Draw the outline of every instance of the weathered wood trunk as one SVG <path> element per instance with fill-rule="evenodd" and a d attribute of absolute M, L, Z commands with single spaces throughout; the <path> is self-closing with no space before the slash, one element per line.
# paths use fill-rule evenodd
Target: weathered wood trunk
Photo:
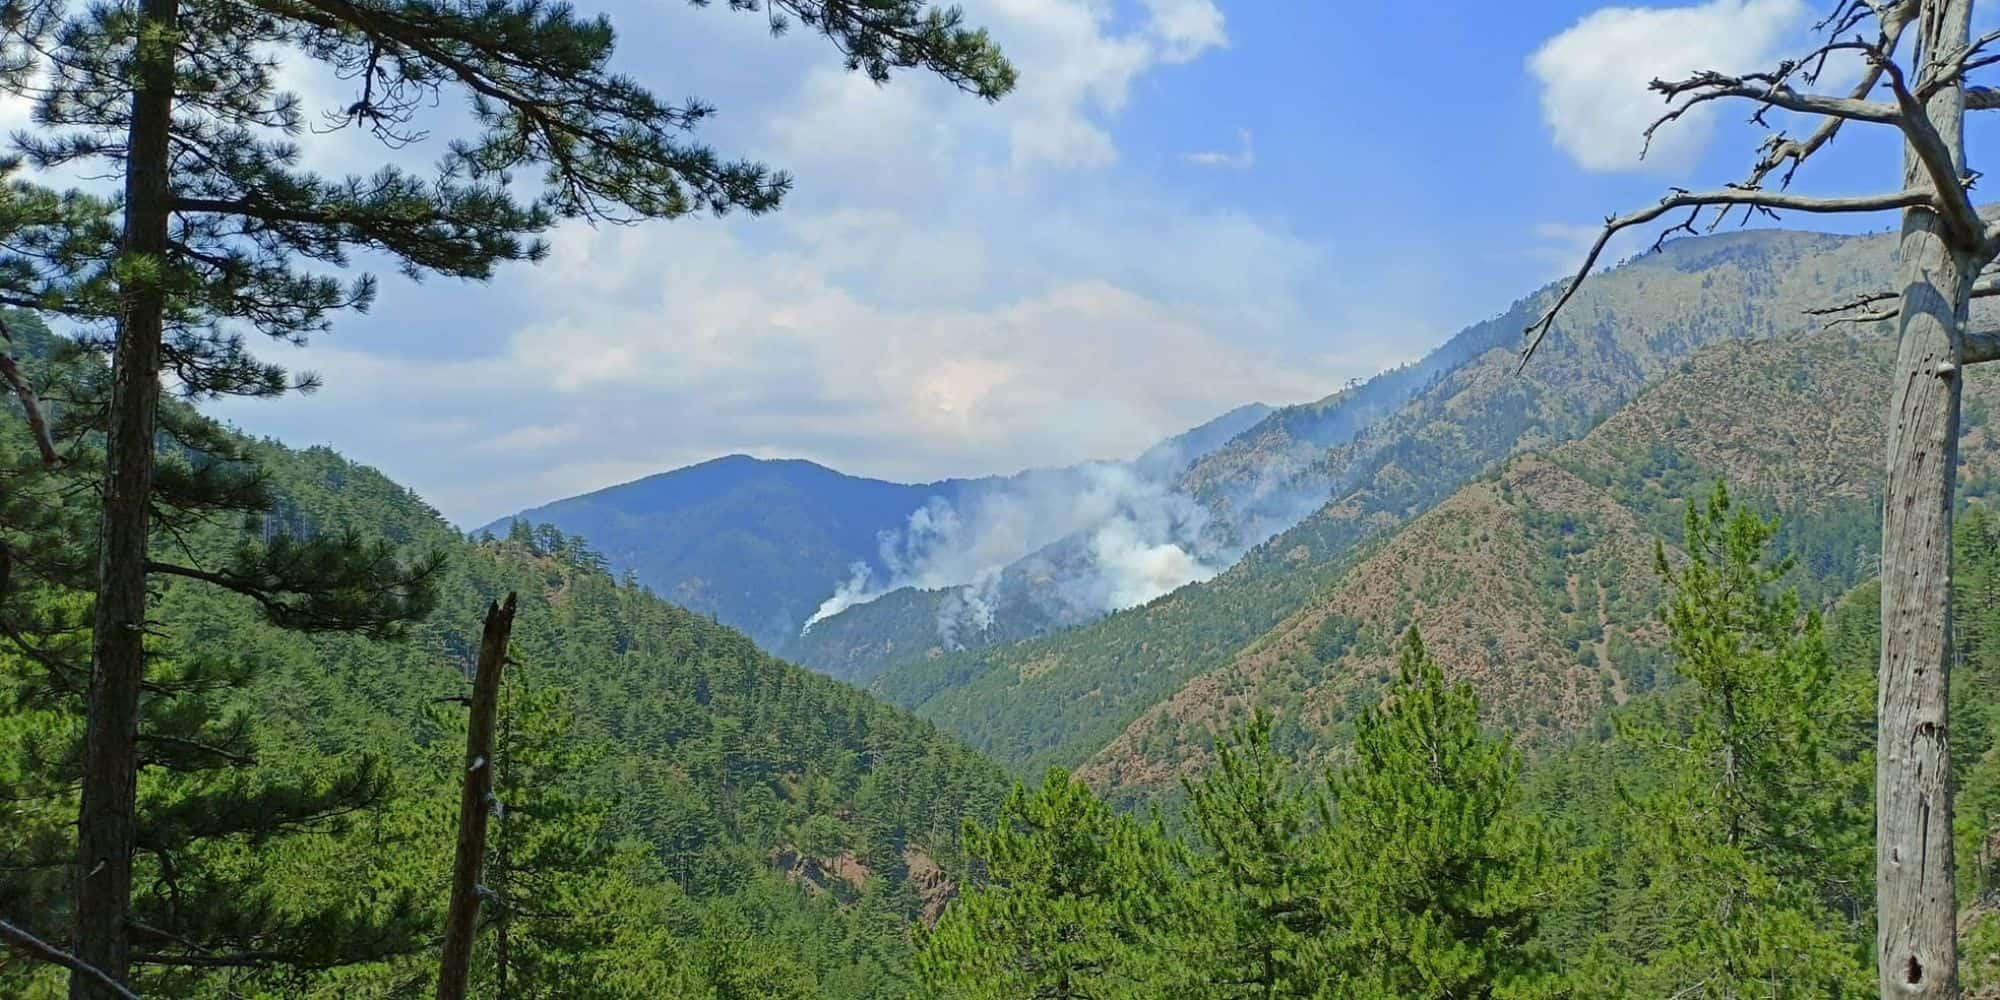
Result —
<path fill-rule="evenodd" d="M 1882 544 L 1882 619 L 1878 698 L 1877 815 L 1878 971 L 1883 1000 L 1949 1000 L 1957 997 L 1954 871 L 1947 707 L 1951 638 L 1951 526 L 1962 386 L 1963 338 L 1971 285 L 1984 261 L 1948 241 L 1942 220 L 1926 208 L 1905 211 L 1899 254 L 1902 285 L 1898 350 L 1889 418 Z M 1968 40 L 1970 0 L 1928 0 L 1920 13 L 1916 66 Z M 1963 92 L 1956 87 L 1943 89 L 1928 102 L 1927 113 L 1957 163 L 1963 166 Z M 1905 183 L 1912 186 L 1930 183 L 1914 152 L 1906 152 Z"/>
<path fill-rule="evenodd" d="M 466 760 L 452 887 L 444 933 L 441 964 L 436 993 L 437 1000 L 464 1000 L 480 906 L 479 883 L 484 856 L 487 824 L 492 807 L 494 736 L 500 681 L 516 606 L 515 594 L 509 594 L 504 603 L 488 607 L 471 700 Z"/>
<path fill-rule="evenodd" d="M 74 950 L 77 958 L 121 983 L 130 981 L 130 946 L 127 926 L 135 836 L 136 748 L 139 701 L 145 666 L 146 568 L 165 299 L 159 268 L 168 250 L 171 197 L 168 139 L 172 121 L 177 0 L 143 0 L 126 172 L 123 248 L 128 269 L 114 354 L 93 638 L 93 665 L 87 710 L 79 819 Z M 116 995 L 100 982 L 77 973 L 70 978 L 70 996 L 76 1000 L 93 1000 Z"/>
<path fill-rule="evenodd" d="M 1888 446 L 1882 560 L 1882 640 L 1878 696 L 1877 853 L 1880 973 L 1884 1000 L 1955 997 L 1955 919 L 1947 715 L 1950 651 L 1951 512 L 1960 410 L 1960 381 L 1954 341 L 1963 321 L 1970 270 L 1917 222 L 1906 224 L 1906 271 L 1922 265 L 1936 285 L 1918 277 L 1907 282 Z"/>

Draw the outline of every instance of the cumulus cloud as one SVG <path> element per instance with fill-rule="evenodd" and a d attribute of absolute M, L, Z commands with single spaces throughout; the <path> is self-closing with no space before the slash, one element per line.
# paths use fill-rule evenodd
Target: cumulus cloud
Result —
<path fill-rule="evenodd" d="M 1232 151 L 1213 150 L 1183 153 L 1180 158 L 1185 162 L 1199 166 L 1236 170 L 1247 170 L 1255 164 L 1255 157 L 1252 133 L 1247 129 L 1239 129 L 1237 133 L 1238 147 Z"/>
<path fill-rule="evenodd" d="M 1171 61 L 1187 61 L 1208 49 L 1228 45 L 1223 15 L 1211 0 L 1142 0 L 1150 15 L 1152 32 L 1164 45 L 1164 56 Z"/>
<path fill-rule="evenodd" d="M 914 481 L 1134 454 L 1170 430 L 1191 425 L 1250 399 L 1312 399 L 1338 380 L 1335 373 L 1247 348 L 1235 327 L 1201 322 L 1200 311 L 1098 277 L 1042 283 L 979 303 L 870 300 L 813 252 L 766 252 L 718 228 L 664 226 L 564 231 L 549 262 L 496 290 L 519 313 L 469 356 L 395 356 L 345 349 L 336 336 L 304 353 L 327 383 L 319 393 L 272 406 L 246 400 L 225 405 L 226 415 L 303 445 L 333 431 L 382 443 L 361 455 L 415 486 L 462 523 L 475 524 L 539 502 L 730 452 L 810 458 L 848 471 Z M 1135 245 L 1162 240 L 1141 230 L 1126 237 Z"/>
<path fill-rule="evenodd" d="M 1227 42 L 1221 15 L 1208 0 L 1128 0 L 1122 12 L 1103 0 L 991 0 L 967 6 L 1022 69 L 1021 91 L 989 106 L 915 72 L 881 86 L 843 70 L 816 38 L 766 39 L 755 19 L 674 4 L 626 35 L 656 65 L 676 66 L 675 88 L 715 97 L 723 112 L 699 138 L 795 172 L 799 186 L 777 216 L 595 228 L 569 224 L 551 234 L 552 257 L 469 294 L 446 282 L 415 291 L 390 278 L 374 313 L 290 358 L 325 375 L 322 392 L 275 407 L 229 402 L 223 415 L 293 442 L 329 442 L 413 485 L 460 523 L 477 524 L 523 507 L 730 452 L 813 459 L 855 473 L 917 481 L 1122 456 L 1245 401 L 1315 399 L 1358 370 L 1299 353 L 1302 331 L 1342 327 L 1319 249 L 1269 219 L 1182 201 L 1097 169 L 1117 160 L 1110 128 L 1139 80 Z M 316 96 L 334 92 L 329 81 L 301 74 L 289 82 Z"/>
<path fill-rule="evenodd" d="M 1603 172 L 1640 167 L 1644 127 L 1662 112 L 1659 98 L 1646 88 L 1651 79 L 1680 77 L 1705 69 L 1736 73 L 1769 67 L 1795 38 L 1809 15 L 1806 0 L 1714 0 L 1696 5 L 1664 8 L 1608 7 L 1596 10 L 1548 41 L 1529 57 L 1527 67 L 1540 86 L 1542 115 L 1557 146 L 1584 168 Z M 1663 169 L 1683 169 L 1701 153 L 1714 129 L 1714 111 L 1701 107 L 1659 131 L 1642 162 Z"/>

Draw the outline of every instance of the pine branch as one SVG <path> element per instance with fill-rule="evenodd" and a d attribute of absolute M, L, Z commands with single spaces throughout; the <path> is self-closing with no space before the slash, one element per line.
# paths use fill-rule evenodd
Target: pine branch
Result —
<path fill-rule="evenodd" d="M 100 987 L 125 1000 L 140 1000 L 138 995 L 101 970 L 46 942 L 6 920 L 0 918 L 0 939 L 4 939 L 11 947 L 31 958 L 66 968 L 91 980 Z"/>

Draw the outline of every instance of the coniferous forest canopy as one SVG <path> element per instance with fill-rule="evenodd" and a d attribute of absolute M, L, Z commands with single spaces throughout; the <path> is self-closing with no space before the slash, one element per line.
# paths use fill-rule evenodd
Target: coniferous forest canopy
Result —
<path fill-rule="evenodd" d="M 216 416 L 236 399 L 281 401 L 321 382 L 266 359 L 367 313 L 389 268 L 437 303 L 498 294 L 492 279 L 550 263 L 551 247 L 593 228 L 697 227 L 785 208 L 791 175 L 705 145 L 725 93 L 673 103 L 625 71 L 611 17 L 543 0 L 29 0 L 0 8 L 0 90 L 27 114 L 0 166 L 0 995 L 31 1000 L 157 997 L 1234 999 L 1281 998 L 2000 998 L 2000 365 L 2000 222 L 1978 201 L 1966 120 L 2000 105 L 1977 75 L 2000 59 L 1970 0 L 1841 0 L 1773 72 L 1658 79 L 1662 130 L 1709 104 L 1746 105 L 1771 130 L 1748 177 L 1609 217 L 1563 278 L 1409 361 L 1281 406 L 1236 399 L 1112 458 L 1060 456 L 1014 473 L 901 484 L 799 461 L 728 455 L 535 507 L 469 531 L 393 478 L 333 448 L 259 435 Z M 1046 48 L 982 26 L 1139 24 L 1120 65 L 1178 65 L 1221 43 L 1222 12 L 1204 0 L 1097 9 L 893 0 L 728 0 L 708 23 L 803 35 L 825 70 L 972 117 L 1017 100 L 1054 121 Z M 1792 183 L 1844 129 L 1884 129 L 1903 156 L 1873 164 L 1885 193 L 1824 197 Z M 1813 233 L 1770 226 L 1774 213 L 1897 212 L 1899 231 Z M 1236 152 L 1180 153 L 1188 169 L 1252 170 L 1251 132 Z M 1131 76 L 1082 86 L 1098 113 L 1122 109 Z M 364 168 L 307 137 L 337 132 L 370 140 Z M 329 109 L 293 93 L 314 72 L 346 88 Z M 1576 23 L 1690 24 L 1619 7 Z M 1629 231 L 1661 242 L 1613 266 Z"/>

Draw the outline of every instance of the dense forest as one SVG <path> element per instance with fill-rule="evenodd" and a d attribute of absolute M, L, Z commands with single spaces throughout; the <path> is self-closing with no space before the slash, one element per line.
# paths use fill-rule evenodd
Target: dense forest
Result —
<path fill-rule="evenodd" d="M 1000 768 L 920 722 L 847 687 L 773 660 L 741 635 L 612 578 L 585 543 L 545 525 L 462 537 L 410 492 L 332 453 L 245 439 L 173 403 L 175 423 L 260 474 L 265 505 L 249 517 L 191 518 L 177 540 L 196 563 L 260 538 L 341 536 L 424 572 L 423 613 L 391 636 L 301 633 L 258 603 L 172 579 L 158 593 L 158 706 L 147 715 L 135 905 L 151 941 L 135 984 L 162 995 L 394 996 L 428 983 L 449 871 L 468 670 L 481 607 L 507 591 L 523 596 L 501 703 L 495 775 L 500 811 L 488 850 L 489 921 L 472 968 L 479 995 L 759 997 L 1366 996 L 1718 996 L 1777 983 L 1781 996 L 1860 995 L 1871 978 L 1868 862 L 1876 590 L 1864 583 L 1835 602 L 1825 624 L 1797 584 L 1821 579 L 1780 556 L 1845 546 L 1844 519 L 1782 526 L 1717 493 L 1696 496 L 1651 570 L 1664 584 L 1667 651 L 1654 680 L 1567 743 L 1525 755 L 1411 630 L 1391 680 L 1357 707 L 1346 747 L 1325 767 L 1301 759 L 1267 713 L 1240 720 L 1216 744 L 1213 765 L 1146 809 L 1116 808 L 1059 769 L 1008 793 Z M 0 910 L 52 939 L 64 923 L 80 696 L 38 652 L 53 648 L 84 595 L 16 571 L 12 622 L 40 622 L 47 638 L 8 651 L 0 745 L 11 840 L 0 859 Z M 1959 889 L 1966 907 L 1967 989 L 1996 986 L 2000 877 L 2000 523 L 1974 503 L 1958 525 Z M 89 502 L 69 471 L 43 467 L 25 420 L 5 421 L 8 551 L 54 566 L 71 543 L 51 527 Z M 16 315 L 16 345 L 52 407 L 102 371 Z M 60 969 L 10 958 L 0 969 L 9 995 L 60 996 Z"/>
<path fill-rule="evenodd" d="M 1300 406 L 1241 405 L 1136 457 L 904 488 L 803 462 L 731 458 L 583 498 L 464 533 L 410 490 L 326 447 L 299 450 L 215 419 L 212 404 L 313 392 L 320 377 L 260 358 L 251 341 L 300 346 L 377 303 L 375 268 L 477 284 L 542 261 L 579 229 L 779 209 L 794 183 L 783 169 L 718 153 L 697 135 L 717 110 L 697 97 L 669 103 L 617 68 L 611 20 L 547 0 L 28 0 L 0 15 L 0 98 L 18 123 L 0 163 L 0 994 L 25 1000 L 280 997 L 1105 1000 L 2000 997 L 2000 380 L 1966 368 L 1999 357 L 2000 227 L 1974 201 L 1964 116 L 2000 105 L 1970 74 L 1999 63 L 1967 0 L 1838 0 L 1819 49 L 1770 73 L 1653 82 L 1666 123 L 1725 98 L 1821 120 L 1808 137 L 1767 136 L 1749 179 L 1609 217 L 1576 270 L 1417 359 Z M 1116 160 L 1110 121 L 1141 71 L 1229 44 L 1213 5 L 1145 0 L 1146 29 L 1121 37 L 1113 5 L 995 5 L 1043 49 L 1082 48 L 1090 73 L 1027 87 L 1028 114 L 984 133 L 926 138 L 1075 167 Z M 915 74 L 942 99 L 1001 100 L 1020 81 L 989 32 L 931 0 L 690 0 L 759 33 L 805 35 L 858 92 Z M 1028 504 L 1003 552 L 948 579 L 910 574 L 883 522 L 958 526 L 944 500 L 1034 480 L 1102 496 L 1096 522 Z M 972 443 L 986 397 L 1035 380 L 1007 360 L 969 352 L 856 384 L 912 397 L 869 418 L 822 397 L 771 396 L 801 420 L 952 423 Z M 1034 264 L 1057 311 L 1206 345 L 1216 313 L 1079 270 L 1096 247 Z M 1902 188 L 1834 199 L 1792 191 L 1791 176 L 1848 121 L 1897 130 Z M 1735 212 L 1901 213 L 1895 236 L 1712 231 Z M 821 373 L 770 363 L 797 343 L 722 326 L 693 333 L 761 380 L 801 389 Z M 840 246 L 843 272 L 883 265 L 847 235 L 891 216 L 837 206 L 846 218 L 786 238 Z M 765 322 L 794 335 L 866 298 L 831 280 Z M 1621 233 L 1691 209 L 1644 257 L 1598 273 Z M 932 209 L 973 196 L 953 179 L 932 191 L 872 162 L 885 192 Z M 1852 97 L 1800 92 L 1855 55 Z M 1180 153 L 1183 167 L 1251 167 L 1248 128 L 1239 154 Z M 1206 397 L 1159 385 L 1147 420 Z M 1044 322 L 1014 302 L 994 341 Z M 1242 370 L 1284 382 L 1281 356 Z"/>
<path fill-rule="evenodd" d="M 1670 652 L 1658 686 L 1627 701 L 1570 744 L 1524 761 L 1509 734 L 1484 727 L 1471 684 L 1449 681 L 1414 629 L 1405 636 L 1395 677 L 1357 714 L 1349 747 L 1327 768 L 1304 766 L 1274 742 L 1271 716 L 1260 712 L 1219 739 L 1212 768 L 1185 780 L 1174 812 L 1119 812 L 1059 768 L 1009 796 L 993 824 L 968 828 L 971 883 L 924 940 L 918 966 L 932 995 L 958 997 L 1835 997 L 1873 994 L 1872 711 L 1880 590 L 1866 583 L 1839 601 L 1829 622 L 1800 601 L 1793 562 L 1776 554 L 1777 523 L 1731 502 L 1720 487 L 1688 504 L 1681 549 L 1658 548 L 1655 568 L 1670 593 L 1660 613 Z M 1967 996 L 2000 992 L 2000 746 L 2000 652 L 1992 648 L 2000 557 L 2000 521 L 1977 507 L 1961 519 L 1956 709 L 1960 896 Z"/>
<path fill-rule="evenodd" d="M 463 538 L 410 492 L 324 449 L 300 451 L 242 438 L 174 404 L 174 420 L 258 471 L 268 503 L 248 519 L 191 517 L 175 537 L 192 561 L 209 561 L 257 538 L 335 536 L 388 550 L 397 566 L 426 568 L 427 613 L 390 638 L 280 629 L 272 610 L 191 581 L 168 580 L 158 590 L 153 690 L 141 731 L 140 845 L 133 898 L 149 938 L 135 986 L 148 995 L 400 996 L 432 975 L 454 837 L 468 670 L 483 605 L 509 591 L 522 597 L 498 722 L 496 793 L 504 808 L 491 833 L 492 932 L 482 939 L 478 993 L 520 996 L 873 997 L 908 995 L 906 926 L 941 906 L 960 856 L 958 823 L 994 812 L 1005 790 L 999 769 L 923 723 L 837 683 L 770 659 L 743 636 L 610 577 L 577 539 L 522 523 L 506 537 Z M 7 618 L 18 642 L 0 658 L 0 786 L 8 790 L 0 821 L 0 914 L 47 940 L 61 940 L 68 915 L 82 700 L 69 663 L 57 658 L 88 595 L 23 571 L 59 560 L 88 533 L 62 537 L 53 522 L 86 512 L 77 472 L 43 469 L 23 419 L 4 422 L 8 549 L 16 559 Z M 0 958 L 0 994 L 60 996 L 60 968 Z M 23 358 L 50 401 L 66 396 L 58 367 Z M 16 343 L 61 350 L 28 319 L 13 316 Z"/>

